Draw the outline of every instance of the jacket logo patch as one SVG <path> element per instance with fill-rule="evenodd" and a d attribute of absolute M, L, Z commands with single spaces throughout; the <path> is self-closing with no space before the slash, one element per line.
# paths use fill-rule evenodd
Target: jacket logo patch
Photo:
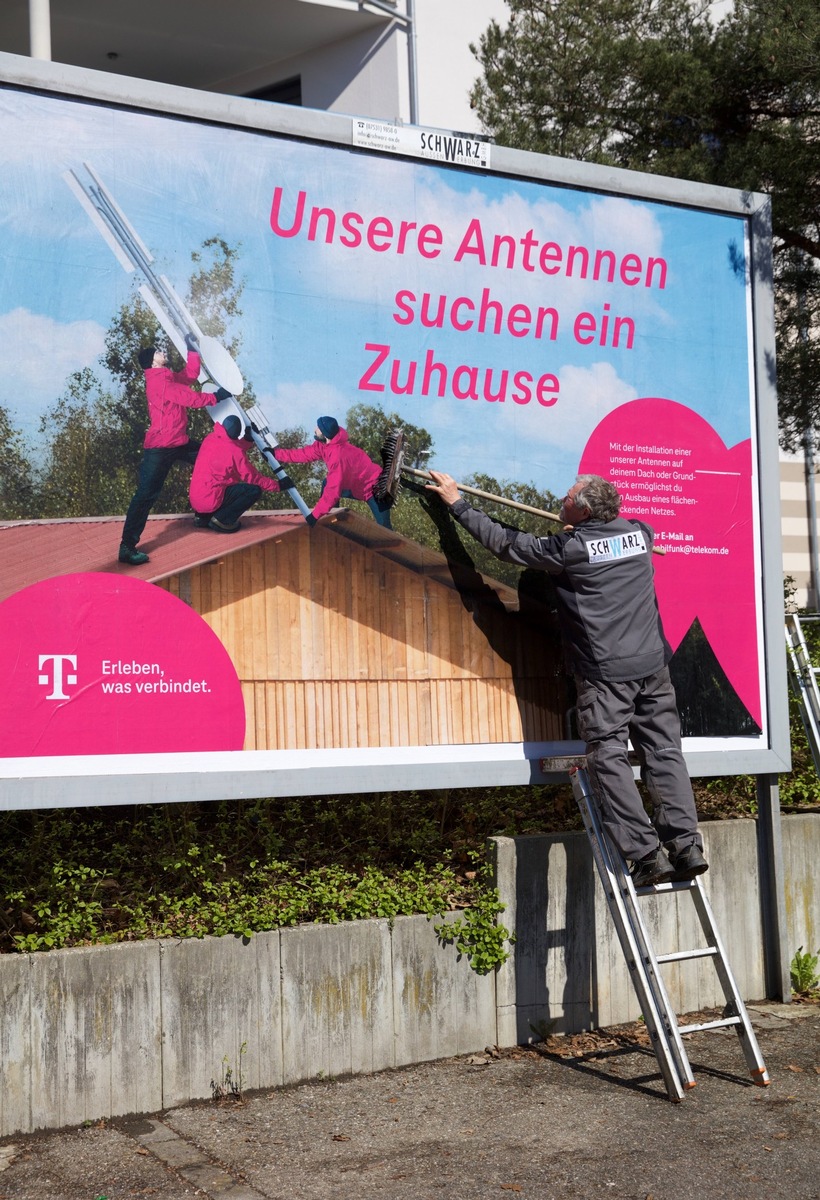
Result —
<path fill-rule="evenodd" d="M 645 555 L 648 551 L 641 531 L 634 532 L 595 540 L 586 541 L 585 546 L 590 564 L 611 561 L 636 555 Z"/>

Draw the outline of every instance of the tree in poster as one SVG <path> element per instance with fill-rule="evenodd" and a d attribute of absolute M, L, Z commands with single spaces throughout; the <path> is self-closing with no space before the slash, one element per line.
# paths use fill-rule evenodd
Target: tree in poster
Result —
<path fill-rule="evenodd" d="M 44 518 L 95 516 L 123 512 L 132 492 L 136 473 L 132 431 L 123 425 L 114 394 L 90 368 L 85 368 L 69 376 L 61 397 L 41 419 L 40 430 L 47 440 L 48 452 L 40 477 L 36 503 L 37 515 Z"/>
<path fill-rule="evenodd" d="M 781 430 L 784 445 L 794 448 L 820 412 L 820 14 L 816 0 L 737 0 L 730 15 L 713 25 L 708 4 L 679 0 L 507 0 L 511 16 L 506 29 L 493 21 L 475 51 L 484 73 L 473 89 L 473 102 L 486 129 L 504 144 L 735 188 L 772 193 Z"/>
<path fill-rule="evenodd" d="M 71 375 L 62 395 L 40 422 L 49 446 L 42 474 L 36 506 L 39 516 L 54 517 L 124 514 L 134 490 L 147 422 L 144 375 L 136 357 L 140 347 L 168 341 L 151 311 L 136 295 L 118 311 L 107 332 L 100 374 L 88 368 Z M 242 282 L 237 276 L 237 251 L 220 238 L 210 238 L 192 256 L 194 268 L 186 301 L 204 333 L 221 340 L 234 357 L 240 353 L 241 338 L 228 333 L 241 317 Z M 188 512 L 189 471 L 173 470 L 166 481 L 161 500 L 163 512 Z M 188 425 L 190 436 L 202 439 L 212 428 L 210 416 L 200 410 L 192 410 Z M 290 506 L 290 499 L 280 493 L 264 494 L 269 507 Z M 252 385 L 247 384 L 241 401 L 249 406 L 256 401 Z M 183 366 L 174 350 L 173 369 Z"/>
<path fill-rule="evenodd" d="M 16 430 L 6 409 L 0 404 L 0 520 L 13 520 L 31 516 L 35 493 L 34 470 L 29 453 L 21 434 Z"/>
<path fill-rule="evenodd" d="M 390 431 L 400 430 L 404 434 L 405 458 L 406 464 L 416 467 L 424 464 L 425 459 L 432 453 L 433 439 L 426 429 L 416 426 L 400 417 L 397 413 L 385 414 L 381 406 L 359 403 L 348 409 L 345 424 L 350 441 L 364 450 L 373 461 L 380 463 L 382 448 Z"/>

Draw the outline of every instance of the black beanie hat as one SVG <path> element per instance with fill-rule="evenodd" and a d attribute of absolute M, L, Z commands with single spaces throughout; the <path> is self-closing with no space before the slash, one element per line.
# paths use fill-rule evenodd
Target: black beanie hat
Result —
<path fill-rule="evenodd" d="M 335 418 L 331 416 L 321 416 L 317 421 L 317 426 L 321 432 L 328 440 L 332 440 L 339 432 L 339 425 Z"/>
<path fill-rule="evenodd" d="M 238 416 L 231 414 L 223 420 L 223 428 L 228 437 L 234 440 L 238 440 L 242 434 L 243 428 L 243 424 Z"/>
<path fill-rule="evenodd" d="M 153 359 L 156 352 L 156 347 L 152 345 L 141 349 L 138 354 L 138 360 L 140 367 L 144 370 L 150 369 L 153 363 Z"/>

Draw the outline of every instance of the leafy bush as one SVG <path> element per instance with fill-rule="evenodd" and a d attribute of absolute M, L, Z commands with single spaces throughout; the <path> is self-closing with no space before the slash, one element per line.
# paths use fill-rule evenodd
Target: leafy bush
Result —
<path fill-rule="evenodd" d="M 436 925 L 439 936 L 469 958 L 476 970 L 488 971 L 506 959 L 509 933 L 499 922 L 501 906 L 488 872 L 482 865 L 487 837 L 582 829 L 569 783 L 558 786 L 439 790 L 223 802 L 0 813 L 0 951 L 29 951 L 157 937 L 194 937 L 223 934 L 250 936 L 255 932 L 305 922 L 421 914 L 432 917 L 460 909 L 456 920 Z M 694 781 L 699 816 L 709 819 L 755 815 L 755 778 L 744 776 Z M 820 787 L 796 708 L 792 714 L 793 771 L 780 780 L 783 804 L 802 806 L 819 802 Z"/>
<path fill-rule="evenodd" d="M 567 818 L 567 796 L 549 788 L 373 794 L 158 806 L 0 813 L 0 868 L 5 885 L 0 906 L 0 949 L 28 951 L 155 937 L 198 937 L 225 934 L 251 936 L 254 932 L 305 922 L 421 914 L 440 916 L 452 909 L 477 909 L 459 933 L 459 950 L 488 970 L 490 937 L 478 927 L 501 910 L 487 873 L 474 865 L 490 833 L 531 832 Z M 501 947 L 507 932 L 501 926 L 494 936 Z"/>

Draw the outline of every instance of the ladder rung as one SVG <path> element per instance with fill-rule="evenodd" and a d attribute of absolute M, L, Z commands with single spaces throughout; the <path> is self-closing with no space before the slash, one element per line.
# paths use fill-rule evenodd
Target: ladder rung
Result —
<path fill-rule="evenodd" d="M 741 1024 L 743 1020 L 738 1016 L 708 1022 L 677 1027 L 681 1035 L 691 1032 L 702 1031 L 724 1027 L 729 1027 Z"/>
<path fill-rule="evenodd" d="M 677 892 L 688 890 L 693 890 L 696 886 L 696 881 L 693 879 L 689 880 L 672 881 L 635 888 L 635 894 L 639 897 Z M 625 883 L 621 888 L 622 894 L 626 897 L 630 893 Z"/>
<path fill-rule="evenodd" d="M 718 952 L 716 947 L 706 947 L 687 951 L 674 952 L 655 956 L 656 960 L 659 964 L 670 962 L 701 958 L 712 956 L 716 956 Z"/>

